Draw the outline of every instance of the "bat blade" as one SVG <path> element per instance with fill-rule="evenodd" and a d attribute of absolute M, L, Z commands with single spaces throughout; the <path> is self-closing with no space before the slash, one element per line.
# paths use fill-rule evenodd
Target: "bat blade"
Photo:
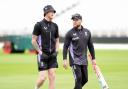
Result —
<path fill-rule="evenodd" d="M 103 74 L 102 74 L 100 69 L 98 65 L 95 65 L 94 70 L 96 74 L 98 80 L 100 84 L 102 89 L 109 89 L 108 85 L 105 80 Z"/>

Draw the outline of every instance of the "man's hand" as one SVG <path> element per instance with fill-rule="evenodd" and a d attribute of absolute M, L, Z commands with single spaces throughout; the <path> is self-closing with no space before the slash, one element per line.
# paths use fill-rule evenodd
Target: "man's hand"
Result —
<path fill-rule="evenodd" d="M 68 68 L 68 64 L 67 59 L 64 59 L 63 62 L 63 66 L 66 70 Z"/>
<path fill-rule="evenodd" d="M 48 59 L 48 55 L 44 53 L 40 50 L 37 52 L 41 55 L 43 55 L 41 56 L 45 59 Z"/>
<path fill-rule="evenodd" d="M 37 52 L 41 55 L 42 55 L 42 51 L 40 50 Z"/>
<path fill-rule="evenodd" d="M 96 60 L 94 58 L 92 61 L 93 69 L 95 69 L 96 64 Z"/>

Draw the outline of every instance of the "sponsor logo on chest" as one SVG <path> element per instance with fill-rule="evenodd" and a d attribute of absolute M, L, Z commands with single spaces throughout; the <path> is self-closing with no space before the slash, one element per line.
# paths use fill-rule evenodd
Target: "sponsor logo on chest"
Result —
<path fill-rule="evenodd" d="M 79 38 L 77 34 L 75 33 L 73 33 L 73 39 L 72 37 L 73 42 L 74 40 L 78 40 Z"/>
<path fill-rule="evenodd" d="M 85 36 L 88 36 L 88 34 L 89 33 L 85 32 Z"/>
<path fill-rule="evenodd" d="M 44 29 L 45 30 L 49 29 L 45 26 Z"/>
<path fill-rule="evenodd" d="M 41 28 L 46 32 L 49 32 L 48 28 L 49 27 L 45 26 Z"/>

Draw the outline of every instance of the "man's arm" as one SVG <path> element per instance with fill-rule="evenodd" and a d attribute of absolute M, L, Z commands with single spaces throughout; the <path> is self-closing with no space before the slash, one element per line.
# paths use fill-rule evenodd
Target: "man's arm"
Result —
<path fill-rule="evenodd" d="M 32 44 L 39 54 L 42 54 L 42 52 L 37 42 L 38 36 L 34 35 L 32 35 Z"/>
<path fill-rule="evenodd" d="M 67 59 L 67 53 L 71 40 L 70 35 L 71 34 L 67 33 L 65 39 L 63 49 L 63 58 L 64 60 Z"/>
<path fill-rule="evenodd" d="M 65 39 L 63 49 L 63 66 L 66 70 L 68 68 L 67 55 L 68 48 L 70 44 L 71 40 L 70 34 L 68 33 L 67 32 Z"/>
<path fill-rule="evenodd" d="M 56 42 L 55 49 L 56 47 L 55 51 L 58 52 L 59 50 L 59 29 L 57 24 L 55 24 L 56 28 L 55 38 L 56 40 Z"/>
<path fill-rule="evenodd" d="M 95 54 L 94 46 L 92 41 L 91 34 L 90 32 L 90 35 L 88 43 L 88 48 L 91 55 L 90 55 L 92 60 L 92 64 L 95 65 L 96 65 Z"/>
<path fill-rule="evenodd" d="M 95 59 L 95 52 L 92 40 L 91 36 L 91 32 L 90 35 L 88 42 L 88 48 L 92 58 L 92 60 Z"/>
<path fill-rule="evenodd" d="M 56 52 L 60 51 L 59 50 L 59 38 L 60 37 L 56 38 Z"/>
<path fill-rule="evenodd" d="M 41 27 L 40 29 L 40 24 L 41 23 L 37 22 L 34 27 L 34 29 L 32 33 L 32 42 L 31 40 L 32 44 L 39 54 L 42 54 L 42 52 L 37 42 L 38 36 L 39 36 L 41 32 L 40 31 Z"/>

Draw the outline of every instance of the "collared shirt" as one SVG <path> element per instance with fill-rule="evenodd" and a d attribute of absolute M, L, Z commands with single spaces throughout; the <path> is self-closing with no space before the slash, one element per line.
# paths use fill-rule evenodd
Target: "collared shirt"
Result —
<path fill-rule="evenodd" d="M 74 64 L 81 65 L 87 65 L 87 47 L 88 47 L 93 59 L 95 59 L 95 55 L 93 43 L 91 38 L 91 34 L 89 30 L 85 28 L 81 27 L 83 28 L 81 29 L 72 28 L 69 32 L 67 32 L 65 39 L 63 50 L 63 59 L 67 59 L 67 51 L 69 47 L 69 53 L 70 65 Z"/>
<path fill-rule="evenodd" d="M 56 38 L 58 38 L 59 37 L 59 33 L 57 24 L 52 22 L 49 22 L 45 19 L 44 19 L 41 21 L 36 23 L 34 27 L 33 33 L 31 34 L 38 36 L 38 43 L 43 52 L 50 53 L 56 52 L 55 51 Z"/>

